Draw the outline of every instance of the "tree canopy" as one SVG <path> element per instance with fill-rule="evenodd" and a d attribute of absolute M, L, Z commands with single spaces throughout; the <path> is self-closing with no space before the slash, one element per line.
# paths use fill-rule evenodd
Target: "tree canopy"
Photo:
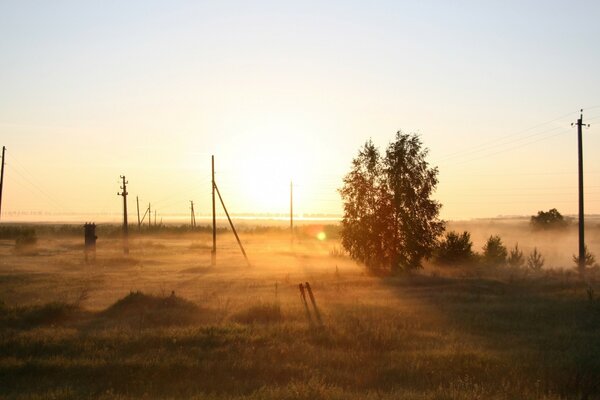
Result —
<path fill-rule="evenodd" d="M 341 232 L 342 244 L 352 258 L 363 263 L 370 269 L 395 271 L 401 269 L 409 269 L 421 267 L 422 258 L 430 255 L 435 246 L 437 238 L 444 230 L 444 222 L 438 218 L 441 204 L 431 198 L 438 182 L 438 169 L 429 165 L 425 158 L 428 152 L 417 135 L 405 133 L 398 131 L 393 142 L 388 145 L 385 154 L 381 154 L 372 141 L 367 141 L 353 161 L 351 171 L 344 177 L 344 184 L 340 191 L 344 206 L 344 213 Z"/>
<path fill-rule="evenodd" d="M 567 221 L 555 207 L 546 212 L 542 211 L 538 211 L 537 216 L 531 216 L 531 225 L 535 228 L 542 229 L 563 228 L 567 226 Z"/>

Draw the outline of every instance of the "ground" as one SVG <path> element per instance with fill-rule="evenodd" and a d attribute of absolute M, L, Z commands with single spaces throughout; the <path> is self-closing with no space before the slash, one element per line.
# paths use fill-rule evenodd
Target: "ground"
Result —
<path fill-rule="evenodd" d="M 334 234 L 320 241 L 311 234 L 300 236 L 293 244 L 285 231 L 243 231 L 241 235 L 251 262 L 247 265 L 230 233 L 220 233 L 217 266 L 210 264 L 210 235 L 206 233 L 178 233 L 132 236 L 130 256 L 124 256 L 119 237 L 99 238 L 95 263 L 84 263 L 82 241 L 78 235 L 41 236 L 35 249 L 16 253 L 13 240 L 0 240 L 0 398 L 209 399 L 525 399 L 600 398 L 600 289 L 593 280 L 584 283 L 571 271 L 549 271 L 539 274 L 502 270 L 481 271 L 432 269 L 396 276 L 373 276 L 343 255 Z M 302 282 L 310 282 L 322 320 L 320 325 L 312 308 L 309 321 L 297 286 Z"/>

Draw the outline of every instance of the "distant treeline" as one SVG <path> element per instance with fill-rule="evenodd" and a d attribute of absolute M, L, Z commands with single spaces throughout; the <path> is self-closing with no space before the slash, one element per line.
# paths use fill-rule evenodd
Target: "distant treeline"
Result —
<path fill-rule="evenodd" d="M 42 237 L 83 236 L 83 224 L 2 224 L 0 228 L 0 239 L 14 240 L 25 236 L 29 237 L 33 236 Z M 212 226 L 206 225 L 192 227 L 188 225 L 161 224 L 149 227 L 144 225 L 140 231 L 137 226 L 132 224 L 129 228 L 129 236 L 134 237 L 139 235 L 158 234 L 170 234 L 174 235 L 196 233 L 212 233 Z M 330 239 L 336 239 L 339 235 L 339 228 L 336 224 L 329 225 L 303 225 L 294 228 L 294 235 L 301 237 L 313 237 L 322 232 Z M 238 231 L 247 234 L 255 234 L 274 233 L 283 234 L 289 231 L 289 227 L 275 226 L 257 226 L 244 224 L 235 227 Z M 123 226 L 119 224 L 98 224 L 96 228 L 96 236 L 105 238 L 120 237 L 123 232 Z M 216 232 L 220 234 L 230 231 L 230 227 L 218 226 Z"/>

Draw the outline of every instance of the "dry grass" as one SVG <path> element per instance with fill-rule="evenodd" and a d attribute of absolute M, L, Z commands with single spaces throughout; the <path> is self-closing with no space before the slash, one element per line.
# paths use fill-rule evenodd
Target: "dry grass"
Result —
<path fill-rule="evenodd" d="M 134 239 L 129 259 L 122 256 L 119 239 L 100 239 L 96 264 L 85 265 L 77 237 L 40 237 L 36 256 L 20 256 L 12 251 L 11 244 L 0 241 L 0 398 L 206 399 L 505 399 L 528 398 L 600 398 L 600 301 L 571 273 L 559 271 L 527 275 L 512 271 L 431 270 L 398 277 L 372 277 L 345 257 L 329 256 L 338 243 L 303 237 L 291 246 L 288 235 L 267 231 L 242 236 L 253 266 L 247 267 L 232 238 L 220 235 L 218 266 L 210 267 L 210 249 L 196 243 L 209 243 L 210 237 L 204 233 Z M 296 285 L 309 280 L 324 321 L 323 329 L 308 323 Z"/>

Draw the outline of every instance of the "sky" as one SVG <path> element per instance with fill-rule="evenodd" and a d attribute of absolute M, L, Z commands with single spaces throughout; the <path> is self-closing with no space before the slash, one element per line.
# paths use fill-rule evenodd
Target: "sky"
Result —
<path fill-rule="evenodd" d="M 125 175 L 128 181 L 130 219 L 135 211 L 135 196 L 139 196 L 142 212 L 150 201 L 162 217 L 188 213 L 190 199 L 199 215 L 210 214 L 210 156 L 215 155 L 216 181 L 231 214 L 286 214 L 289 209 L 290 180 L 294 181 L 295 215 L 342 214 L 342 204 L 337 190 L 360 146 L 370 138 L 383 150 L 398 130 L 419 134 L 429 151 L 428 161 L 440 170 L 436 198 L 443 204 L 441 216 L 449 220 L 532 214 L 555 207 L 564 214 L 577 213 L 577 134 L 571 123 L 576 121 L 580 107 L 591 127 L 584 130 L 586 213 L 600 213 L 600 26 L 600 3 L 592 1 L 293 1 L 127 1 L 0 1 L 0 145 L 7 146 L 2 220 L 53 219 L 70 214 L 81 220 L 117 218 L 122 209 L 118 176 Z"/>

